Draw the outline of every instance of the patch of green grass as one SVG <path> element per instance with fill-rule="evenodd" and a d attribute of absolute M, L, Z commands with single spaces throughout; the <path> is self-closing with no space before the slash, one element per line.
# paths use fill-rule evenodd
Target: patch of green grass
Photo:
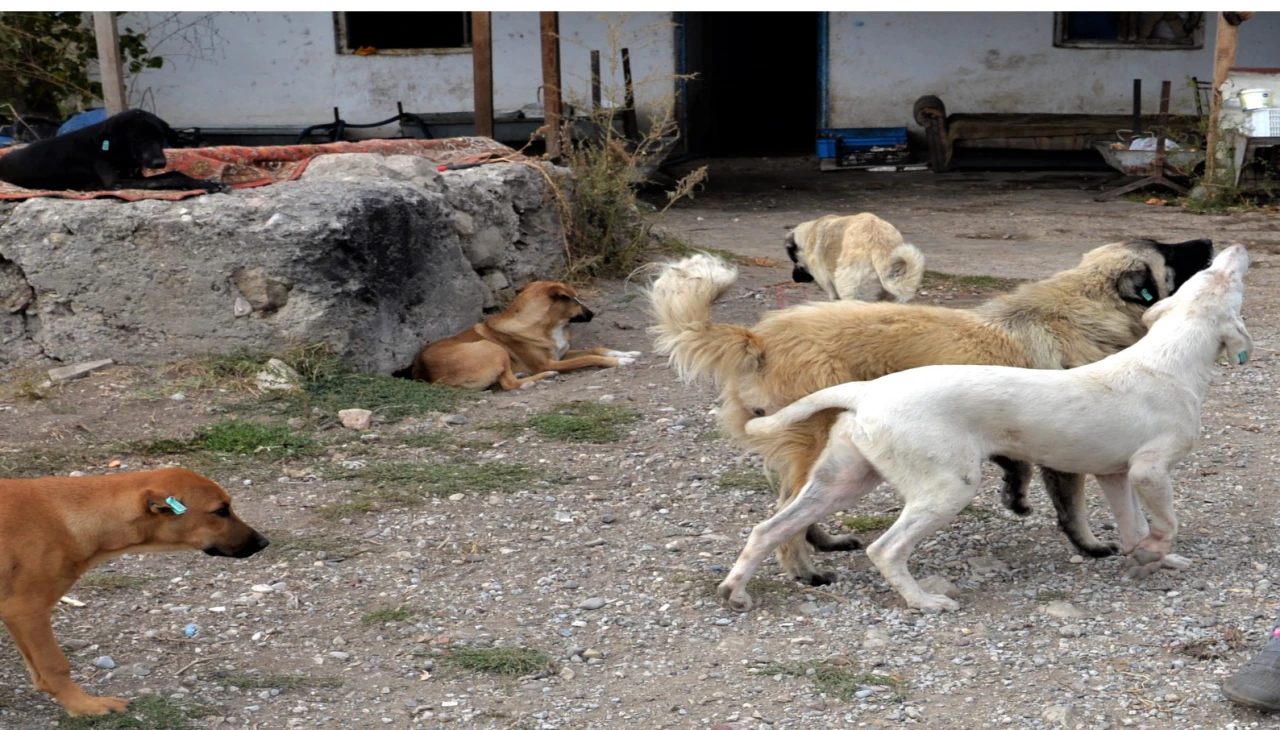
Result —
<path fill-rule="evenodd" d="M 396 441 L 406 446 L 414 448 L 422 448 L 439 449 L 457 444 L 458 440 L 450 434 L 442 430 L 436 430 L 427 432 L 404 434 L 396 437 Z"/>
<path fill-rule="evenodd" d="M 111 454 L 99 447 L 69 446 L 55 449 L 27 448 L 0 452 L 0 474 L 5 478 L 26 478 L 55 475 L 64 476 L 72 471 L 83 469 L 95 464 L 105 464 Z"/>
<path fill-rule="evenodd" d="M 702 433 L 695 437 L 694 441 L 699 442 L 705 442 L 716 441 L 725 439 L 725 435 L 718 430 L 712 430 Z"/>
<path fill-rule="evenodd" d="M 178 454 L 202 451 L 242 455 L 265 455 L 273 457 L 292 457 L 315 453 L 319 447 L 310 436 L 295 432 L 290 426 L 267 424 L 237 419 L 229 419 L 197 430 L 196 435 L 191 440 L 164 439 L 133 445 L 135 451 L 145 454 Z"/>
<path fill-rule="evenodd" d="M 899 701 L 905 699 L 904 682 L 892 676 L 880 674 L 862 673 L 850 668 L 822 663 L 793 662 L 770 665 L 762 669 L 762 673 L 772 675 L 781 674 L 810 679 L 819 690 L 827 695 L 847 701 L 855 699 L 855 693 L 867 686 L 883 686 L 900 689 L 890 700 Z"/>
<path fill-rule="evenodd" d="M 483 463 L 458 461 L 445 463 L 417 462 L 373 462 L 360 469 L 335 473 L 334 477 L 359 479 L 377 488 L 398 487 L 410 487 L 424 494 L 439 497 L 465 491 L 510 493 L 527 488 L 531 482 L 555 480 L 555 476 L 541 469 L 520 464 L 494 461 Z"/>
<path fill-rule="evenodd" d="M 133 589 L 155 580 L 150 576 L 137 576 L 114 573 L 91 573 L 82 578 L 77 585 L 99 590 L 106 591 Z"/>
<path fill-rule="evenodd" d="M 1067 600 L 1067 592 L 1059 590 L 1046 590 L 1037 592 L 1035 599 L 1038 602 L 1047 603 L 1055 601 Z"/>
<path fill-rule="evenodd" d="M 474 396 L 471 392 L 445 386 L 380 375 L 346 373 L 304 384 L 304 393 L 283 396 L 289 401 L 289 413 L 301 412 L 308 406 L 312 408 L 320 407 L 333 414 L 342 409 L 361 408 L 372 411 L 390 420 L 422 415 L 433 412 L 451 412 L 462 402 Z"/>
<path fill-rule="evenodd" d="M 526 429 L 531 429 L 543 437 L 555 440 L 569 442 L 602 443 L 620 440 L 624 435 L 615 427 L 633 422 L 639 418 L 638 414 L 622 406 L 585 401 L 571 403 L 564 403 L 554 406 L 551 411 L 533 415 L 522 421 L 500 423 L 489 427 L 503 433 L 514 434 Z"/>
<path fill-rule="evenodd" d="M 552 667 L 553 659 L 546 654 L 532 649 L 520 647 L 505 647 L 471 648 L 461 647 L 452 650 L 443 656 L 440 663 L 444 666 L 468 671 L 495 674 L 508 677 L 516 677 L 528 675 Z"/>
<path fill-rule="evenodd" d="M 984 507 L 972 504 L 968 504 L 962 509 L 959 514 L 972 516 L 980 518 L 986 518 L 994 515 L 995 511 L 989 508 Z"/>
<path fill-rule="evenodd" d="M 193 730 L 196 726 L 188 721 L 216 714 L 216 709 L 201 704 L 176 701 L 159 695 L 144 695 L 133 700 L 126 712 L 120 714 L 80 717 L 60 716 L 57 727 L 67 730 L 119 730 L 123 729 L 146 730 Z"/>
<path fill-rule="evenodd" d="M 381 625 L 396 622 L 406 621 L 415 613 L 408 607 L 403 606 L 394 608 L 383 608 L 375 610 L 365 614 L 361 618 L 361 623 L 366 626 Z"/>
<path fill-rule="evenodd" d="M 663 253 L 682 258 L 700 253 L 707 253 L 721 258 L 730 263 L 739 263 L 743 261 L 744 257 L 734 252 L 725 249 L 709 247 L 694 246 L 670 235 L 660 245 L 659 250 Z"/>
<path fill-rule="evenodd" d="M 847 517 L 842 521 L 845 527 L 856 533 L 878 531 L 885 530 L 896 521 L 897 515 L 891 516 L 866 515 L 862 516 Z"/>
<path fill-rule="evenodd" d="M 247 690 L 275 689 L 283 691 L 303 689 L 332 689 L 342 686 L 343 680 L 336 676 L 314 677 L 300 675 L 278 674 L 255 674 L 247 673 L 227 676 L 219 679 L 219 683 Z"/>
<path fill-rule="evenodd" d="M 942 287 L 947 287 L 956 289 L 975 290 L 986 292 L 1009 291 L 1015 289 L 1020 282 L 1019 280 L 986 275 L 951 274 L 932 270 L 926 270 L 921 284 L 922 288 L 930 289 Z"/>
<path fill-rule="evenodd" d="M 356 500 L 352 501 L 320 506 L 313 511 L 325 520 L 338 521 L 345 518 L 353 518 L 357 516 L 378 511 L 378 507 L 371 500 Z"/>
<path fill-rule="evenodd" d="M 774 491 L 765 475 L 759 471 L 737 470 L 729 470 L 719 476 L 716 483 L 716 488 L 724 490 L 739 490 L 751 492 L 769 492 Z"/>

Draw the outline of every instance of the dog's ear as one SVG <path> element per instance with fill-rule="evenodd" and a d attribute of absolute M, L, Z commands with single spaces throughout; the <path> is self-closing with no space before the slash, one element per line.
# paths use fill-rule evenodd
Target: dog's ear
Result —
<path fill-rule="evenodd" d="M 187 507 L 174 497 L 164 495 L 154 490 L 147 489 L 142 492 L 141 497 L 143 509 L 152 514 L 160 515 L 165 513 L 176 514 L 183 514 Z"/>
<path fill-rule="evenodd" d="M 1142 322 L 1147 329 L 1151 328 L 1155 322 L 1172 308 L 1174 303 L 1174 299 L 1164 299 L 1154 305 L 1149 307 L 1142 315 Z"/>
<path fill-rule="evenodd" d="M 1149 266 L 1144 264 L 1139 268 L 1128 271 L 1119 276 L 1116 283 L 1117 291 L 1121 299 L 1137 304 L 1143 307 L 1149 307 L 1162 298 L 1156 281 Z"/>
<path fill-rule="evenodd" d="M 1251 337 L 1239 315 L 1232 315 L 1224 325 L 1220 333 L 1222 340 L 1219 356 L 1227 361 L 1229 365 L 1243 365 L 1251 357 L 1253 344 Z"/>

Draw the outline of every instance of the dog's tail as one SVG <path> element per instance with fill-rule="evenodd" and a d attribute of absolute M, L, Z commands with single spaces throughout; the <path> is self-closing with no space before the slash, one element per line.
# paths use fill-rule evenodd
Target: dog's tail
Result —
<path fill-rule="evenodd" d="M 746 423 L 745 430 L 748 436 L 759 436 L 775 434 L 798 422 L 804 421 L 820 411 L 828 409 L 838 409 L 855 412 L 865 390 L 866 382 L 853 382 L 823 389 L 796 401 L 778 411 L 771 416 L 755 418 Z"/>
<path fill-rule="evenodd" d="M 655 352 L 666 356 L 682 380 L 689 381 L 702 376 L 709 377 L 719 383 L 734 375 L 758 371 L 764 356 L 763 342 L 747 327 L 711 322 L 712 303 L 737 281 L 737 270 L 720 259 L 706 254 L 698 254 L 679 261 L 659 264 L 659 275 L 648 291 L 652 317 L 657 322 L 648 329 L 655 339 Z"/>
<path fill-rule="evenodd" d="M 915 246 L 904 242 L 894 248 L 885 261 L 883 270 L 878 271 L 883 287 L 893 295 L 900 304 L 913 298 L 921 283 L 925 270 L 925 262 L 923 254 Z"/>

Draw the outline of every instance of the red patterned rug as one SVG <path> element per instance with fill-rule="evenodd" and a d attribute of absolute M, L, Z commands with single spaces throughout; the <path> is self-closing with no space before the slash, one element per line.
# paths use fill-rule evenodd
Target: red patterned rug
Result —
<path fill-rule="evenodd" d="M 368 153 L 418 156 L 440 165 L 478 162 L 493 158 L 507 158 L 517 156 L 514 150 L 489 138 L 479 137 L 460 137 L 444 139 L 382 139 L 309 145 L 269 146 L 261 147 L 233 146 L 165 150 L 168 164 L 164 171 L 180 171 L 194 178 L 218 180 L 234 188 L 249 188 L 299 178 L 312 158 L 323 154 Z M 0 181 L 0 199 L 24 199 L 38 197 L 56 197 L 85 200 L 102 197 L 116 197 L 131 201 L 147 199 L 176 200 L 205 193 L 199 190 L 117 190 L 88 192 L 70 191 L 31 190 Z"/>

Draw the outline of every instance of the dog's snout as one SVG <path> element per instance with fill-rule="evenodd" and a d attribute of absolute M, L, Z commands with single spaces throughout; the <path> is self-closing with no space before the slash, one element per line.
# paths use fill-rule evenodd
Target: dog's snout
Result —
<path fill-rule="evenodd" d="M 203 549 L 207 555 L 218 557 L 229 557 L 239 559 L 247 558 L 261 551 L 269 545 L 269 540 L 259 533 L 252 531 L 250 535 L 238 545 L 231 547 L 225 547 L 215 544 Z"/>
<path fill-rule="evenodd" d="M 803 267 L 797 266 L 792 269 L 793 281 L 799 283 L 809 283 L 814 281 L 813 276 Z"/>
<path fill-rule="evenodd" d="M 594 315 L 593 311 L 584 306 L 579 314 L 571 318 L 570 321 L 574 323 L 583 323 L 592 321 Z"/>

